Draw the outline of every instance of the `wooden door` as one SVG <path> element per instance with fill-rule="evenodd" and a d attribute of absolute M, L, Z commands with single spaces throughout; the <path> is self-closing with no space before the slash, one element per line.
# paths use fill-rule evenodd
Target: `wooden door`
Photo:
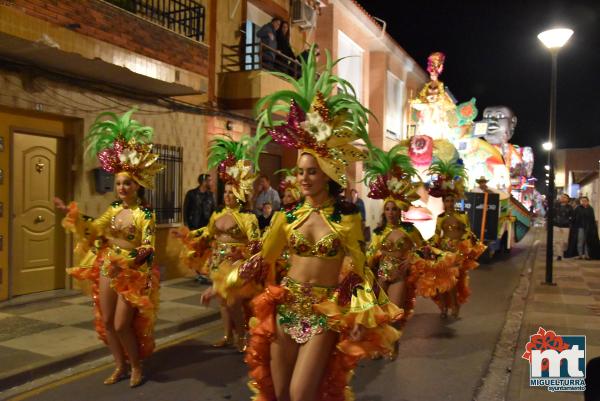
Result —
<path fill-rule="evenodd" d="M 65 187 L 66 173 L 63 161 L 66 157 L 61 152 L 61 143 L 59 138 L 49 137 L 19 133 L 14 133 L 12 170 L 13 174 L 13 184 L 12 261 L 11 265 L 12 275 L 12 295 L 19 295 L 64 288 L 65 280 L 65 235 L 60 223 L 61 216 L 56 213 L 53 203 L 54 196 L 63 196 Z"/>

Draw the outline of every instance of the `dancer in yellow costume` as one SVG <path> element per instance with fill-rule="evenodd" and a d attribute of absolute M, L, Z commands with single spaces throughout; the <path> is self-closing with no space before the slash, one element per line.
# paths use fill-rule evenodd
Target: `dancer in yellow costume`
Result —
<path fill-rule="evenodd" d="M 77 242 L 76 252 L 82 257 L 78 266 L 67 270 L 69 274 L 78 279 L 91 281 L 95 315 L 95 326 L 99 336 L 108 346 L 116 363 L 115 371 L 105 380 L 104 384 L 113 384 L 127 376 L 127 359 L 131 367 L 130 386 L 135 387 L 143 382 L 141 360 L 151 354 L 154 348 L 153 330 L 158 306 L 159 276 L 158 268 L 154 262 L 155 215 L 143 199 L 143 188 L 153 188 L 154 175 L 163 168 L 156 162 L 159 156 L 151 152 L 152 128 L 142 126 L 131 118 L 134 109 L 119 117 L 113 113 L 102 113 L 93 124 L 87 137 L 89 148 L 99 159 L 102 169 L 115 175 L 117 199 L 98 219 L 83 215 L 74 201 L 66 207 L 62 199 L 55 199 L 56 208 L 67 213 L 62 225 L 69 231 L 75 234 Z"/>
<path fill-rule="evenodd" d="M 460 306 L 466 302 L 470 294 L 468 272 L 478 266 L 477 260 L 486 248 L 472 232 L 469 224 L 468 215 L 455 209 L 455 201 L 464 198 L 464 183 L 466 179 L 465 169 L 461 162 L 453 163 L 446 163 L 438 161 L 431 166 L 430 173 L 437 177 L 430 190 L 432 194 L 443 198 L 445 211 L 437 218 L 436 233 L 430 241 L 435 247 L 445 251 L 454 253 L 457 258 L 455 263 L 458 273 L 456 284 L 447 290 L 436 295 L 433 299 L 440 308 L 442 317 L 446 317 L 449 310 L 455 318 L 459 316 Z"/>
<path fill-rule="evenodd" d="M 190 232 L 180 231 L 179 236 L 189 249 L 185 258 L 191 267 L 198 267 L 201 273 L 208 274 L 214 285 L 202 294 L 202 303 L 208 303 L 215 294 L 219 299 L 221 315 L 224 326 L 224 337 L 212 346 L 221 347 L 236 345 L 240 353 L 245 349 L 247 313 L 244 312 L 245 304 L 251 298 L 262 290 L 262 286 L 253 282 L 242 282 L 238 275 L 240 264 L 257 250 L 260 233 L 256 216 L 247 210 L 246 203 L 251 197 L 253 183 L 256 177 L 252 166 L 257 166 L 257 159 L 261 149 L 266 143 L 264 138 L 244 136 L 239 142 L 228 138 L 214 140 L 209 153 L 209 168 L 217 167 L 220 179 L 225 183 L 223 198 L 224 208 L 212 214 L 207 226 Z M 236 332 L 237 340 L 233 339 Z"/>
<path fill-rule="evenodd" d="M 425 242 L 413 224 L 401 221 L 401 214 L 410 208 L 411 202 L 419 198 L 416 192 L 416 186 L 411 181 L 411 177 L 416 175 L 416 171 L 412 166 L 409 157 L 399 154 L 400 147 L 396 146 L 387 153 L 377 148 L 371 149 L 371 155 L 366 165 L 365 180 L 369 185 L 370 191 L 367 197 L 384 200 L 384 210 L 381 223 L 374 231 L 373 237 L 367 252 L 368 264 L 378 278 L 381 286 L 394 304 L 404 309 L 404 315 L 399 324 L 403 325 L 413 312 L 416 298 L 416 283 L 421 272 L 428 263 L 420 255 Z"/>
<path fill-rule="evenodd" d="M 331 74 L 333 65 L 329 57 L 324 70 L 317 74 L 315 56 L 311 49 L 308 61 L 302 65 L 303 76 L 297 81 L 289 77 L 297 92 L 284 91 L 275 93 L 261 101 L 262 113 L 258 126 L 270 125 L 269 133 L 277 143 L 298 150 L 297 177 L 304 199 L 291 210 L 275 215 L 263 239 L 262 250 L 244 265 L 242 276 L 248 279 L 270 282 L 265 291 L 253 300 L 254 317 L 251 321 L 251 337 L 245 359 L 250 369 L 251 387 L 255 393 L 254 400 L 349 400 L 352 396 L 348 383 L 353 369 L 361 358 L 391 353 L 399 334 L 389 323 L 401 317 L 402 311 L 389 302 L 384 292 L 374 286 L 372 273 L 365 263 L 364 245 L 360 215 L 355 207 L 339 198 L 340 191 L 348 184 L 345 169 L 350 162 L 364 159 L 366 155 L 350 143 L 359 138 L 366 138 L 366 110 L 357 100 L 348 84 Z M 279 286 L 273 283 L 275 263 L 286 246 L 290 248 L 291 267 Z M 289 108 L 287 122 L 273 127 L 271 112 L 284 107 Z M 340 281 L 343 260 L 346 255 L 352 259 L 351 271 Z"/>

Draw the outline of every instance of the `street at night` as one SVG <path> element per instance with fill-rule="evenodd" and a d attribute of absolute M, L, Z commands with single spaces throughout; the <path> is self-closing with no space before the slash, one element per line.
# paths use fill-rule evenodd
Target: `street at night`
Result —
<path fill-rule="evenodd" d="M 600 1 L 562 0 L 427 2 L 347 0 L 0 0 L 0 401 L 600 401 L 600 132 L 595 118 L 599 113 Z"/>
<path fill-rule="evenodd" d="M 520 276 L 532 267 L 537 247 L 533 245 L 534 237 L 533 233 L 513 251 L 510 257 L 502 257 L 475 270 L 471 277 L 473 300 L 461 310 L 461 319 L 441 319 L 437 307 L 428 300 L 419 297 L 415 314 L 403 333 L 398 357 L 396 361 L 379 360 L 362 362 L 352 383 L 358 401 L 459 400 L 470 400 L 476 395 L 486 374 L 507 315 L 513 292 L 519 284 Z M 102 379 L 110 373 L 111 367 L 102 366 L 53 383 L 14 399 L 48 401 L 94 399 L 100 401 L 117 399 L 121 400 L 192 401 L 244 400 L 251 396 L 247 386 L 247 373 L 241 354 L 232 351 L 216 350 L 209 345 L 221 335 L 220 323 L 210 323 L 182 342 L 162 348 L 145 364 L 148 375 L 148 382 L 138 389 L 128 389 L 127 380 L 113 386 L 102 386 Z"/>

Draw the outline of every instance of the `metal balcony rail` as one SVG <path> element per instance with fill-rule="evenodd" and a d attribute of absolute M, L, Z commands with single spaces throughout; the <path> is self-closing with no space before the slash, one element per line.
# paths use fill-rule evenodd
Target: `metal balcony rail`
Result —
<path fill-rule="evenodd" d="M 181 35 L 200 42 L 204 41 L 205 29 L 205 7 L 196 1 L 192 0 L 107 0 L 108 2 L 158 24 L 172 31 Z"/>
<path fill-rule="evenodd" d="M 267 70 L 283 72 L 294 77 L 298 77 L 301 72 L 301 65 L 298 60 L 291 58 L 259 41 L 248 44 L 238 45 L 223 45 L 221 55 L 221 72 L 249 71 L 256 70 Z"/>

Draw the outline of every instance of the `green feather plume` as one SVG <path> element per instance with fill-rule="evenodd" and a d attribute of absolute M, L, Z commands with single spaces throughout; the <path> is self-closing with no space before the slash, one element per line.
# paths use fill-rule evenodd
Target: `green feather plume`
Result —
<path fill-rule="evenodd" d="M 454 180 L 460 178 L 465 181 L 467 180 L 467 173 L 465 168 L 463 164 L 455 162 L 450 161 L 446 162 L 440 159 L 435 159 L 427 171 L 428 175 L 436 175 L 444 177 L 447 179 Z"/>
<path fill-rule="evenodd" d="M 211 169 L 216 167 L 231 154 L 237 160 L 249 160 L 254 167 L 255 172 L 259 172 L 259 160 L 261 152 L 272 138 L 263 130 L 257 131 L 257 134 L 253 136 L 247 135 L 243 135 L 239 141 L 235 141 L 232 137 L 228 136 L 213 139 L 209 149 L 208 168 Z"/>
<path fill-rule="evenodd" d="M 378 176 L 387 174 L 396 167 L 401 169 L 407 176 L 412 177 L 418 174 L 417 172 L 408 156 L 400 153 L 405 147 L 405 146 L 399 144 L 395 146 L 387 152 L 384 151 L 376 147 L 370 147 L 369 152 L 369 158 L 364 165 L 365 167 L 364 180 L 368 186 L 372 181 L 376 180 Z"/>
<path fill-rule="evenodd" d="M 137 121 L 131 118 L 133 113 L 137 111 L 136 107 L 131 109 L 120 116 L 112 112 L 104 112 L 98 115 L 95 121 L 91 126 L 85 140 L 88 144 L 86 151 L 94 156 L 104 149 L 112 147 L 115 141 L 120 140 L 127 142 L 133 141 L 142 144 L 151 142 L 153 134 L 153 128 L 148 126 L 144 126 Z"/>
<path fill-rule="evenodd" d="M 256 108 L 258 123 L 258 130 L 285 123 L 283 121 L 272 119 L 275 113 L 288 113 L 290 106 L 290 100 L 294 100 L 304 112 L 308 112 L 318 93 L 322 93 L 332 116 L 341 111 L 347 111 L 350 120 L 348 123 L 354 131 L 365 143 L 370 144 L 366 126 L 369 115 L 373 116 L 371 112 L 360 103 L 356 97 L 356 93 L 350 82 L 333 74 L 333 68 L 341 59 L 333 61 L 329 52 L 326 50 L 326 63 L 323 69 L 319 71 L 315 55 L 315 49 L 314 44 L 310 50 L 307 60 L 301 59 L 302 75 L 298 79 L 281 72 L 267 72 L 270 74 L 279 77 L 291 85 L 293 89 L 281 90 L 264 97 L 257 103 Z"/>

